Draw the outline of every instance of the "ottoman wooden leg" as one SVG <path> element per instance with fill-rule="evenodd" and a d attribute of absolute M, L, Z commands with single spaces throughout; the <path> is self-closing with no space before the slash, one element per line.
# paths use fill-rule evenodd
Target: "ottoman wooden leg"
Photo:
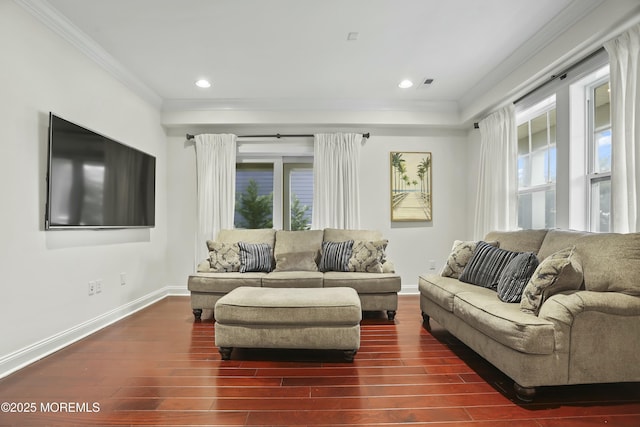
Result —
<path fill-rule="evenodd" d="M 220 347 L 219 350 L 222 360 L 230 360 L 233 347 Z"/>
<path fill-rule="evenodd" d="M 396 315 L 396 311 L 394 310 L 390 310 L 388 311 L 387 312 L 387 316 L 389 321 L 393 321 L 394 320 Z"/>
<path fill-rule="evenodd" d="M 357 352 L 357 350 L 345 350 L 344 353 L 345 360 L 348 362 L 353 362 L 355 356 Z"/>
<path fill-rule="evenodd" d="M 197 320 L 201 320 L 202 311 L 204 311 L 201 309 L 194 309 L 192 310 L 194 317 L 194 319 Z"/>

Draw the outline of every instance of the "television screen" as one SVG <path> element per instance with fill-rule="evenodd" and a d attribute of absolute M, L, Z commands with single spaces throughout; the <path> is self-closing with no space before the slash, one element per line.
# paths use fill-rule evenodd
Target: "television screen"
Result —
<path fill-rule="evenodd" d="M 48 187 L 45 229 L 68 228 L 110 228 L 153 227 L 155 223 L 155 157 L 79 126 L 50 113 L 49 134 Z"/>

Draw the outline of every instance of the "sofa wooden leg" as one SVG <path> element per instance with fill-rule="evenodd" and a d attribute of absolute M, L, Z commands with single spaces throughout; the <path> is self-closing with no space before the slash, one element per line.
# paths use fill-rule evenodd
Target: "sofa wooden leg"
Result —
<path fill-rule="evenodd" d="M 204 310 L 200 309 L 194 309 L 192 310 L 195 320 L 201 320 L 202 312 Z"/>
<path fill-rule="evenodd" d="M 353 362 L 355 356 L 357 352 L 357 350 L 345 350 L 344 352 L 343 350 L 344 357 L 347 362 Z"/>
<path fill-rule="evenodd" d="M 518 399 L 524 402 L 533 402 L 536 392 L 535 387 L 524 387 L 514 382 L 514 388 Z"/>
<path fill-rule="evenodd" d="M 396 311 L 394 310 L 388 310 L 387 312 L 387 316 L 389 321 L 393 321 L 394 320 L 396 315 Z"/>
<path fill-rule="evenodd" d="M 220 347 L 219 350 L 222 360 L 230 360 L 232 351 L 234 349 L 231 347 Z"/>

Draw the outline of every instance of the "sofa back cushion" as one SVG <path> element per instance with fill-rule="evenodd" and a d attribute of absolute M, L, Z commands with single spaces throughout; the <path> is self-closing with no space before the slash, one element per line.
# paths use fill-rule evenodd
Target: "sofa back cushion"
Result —
<path fill-rule="evenodd" d="M 351 240 L 372 241 L 384 240 L 381 232 L 374 230 L 355 230 L 326 228 L 324 231 L 324 241 L 338 242 Z"/>
<path fill-rule="evenodd" d="M 543 241 L 547 233 L 547 229 L 542 229 L 538 230 L 499 231 L 491 231 L 485 236 L 484 241 L 498 241 L 499 248 L 511 251 L 524 252 L 531 252 L 538 254 Z"/>
<path fill-rule="evenodd" d="M 268 243 L 273 249 L 275 241 L 275 229 L 224 229 L 219 231 L 216 241 L 224 243 L 236 243 L 242 241 L 248 243 Z"/>
<path fill-rule="evenodd" d="M 591 234 L 591 233 L 583 231 L 565 230 L 552 229 L 547 232 L 537 255 L 540 262 L 552 254 L 553 254 L 565 248 L 574 246 L 577 240 L 582 237 Z"/>
<path fill-rule="evenodd" d="M 301 252 L 317 252 L 318 257 L 321 249 L 323 238 L 323 230 L 306 230 L 296 231 L 278 230 L 275 235 L 275 244 L 274 253 L 276 258 L 281 254 Z"/>
<path fill-rule="evenodd" d="M 619 292 L 640 297 L 640 233 L 621 234 L 611 233 L 593 233 L 578 239 L 574 245 L 581 258 L 584 271 L 584 285 L 587 290 L 605 292 Z"/>
<path fill-rule="evenodd" d="M 322 245 L 323 234 L 323 230 L 301 230 L 297 231 L 277 230 L 274 253 L 276 265 L 276 271 L 318 271 L 317 265 L 320 261 L 320 253 Z"/>

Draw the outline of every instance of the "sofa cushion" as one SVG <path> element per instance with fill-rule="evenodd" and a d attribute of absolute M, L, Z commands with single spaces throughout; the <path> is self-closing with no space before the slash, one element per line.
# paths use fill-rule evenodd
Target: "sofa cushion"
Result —
<path fill-rule="evenodd" d="M 351 240 L 375 241 L 384 239 L 380 231 L 374 230 L 361 230 L 345 229 L 325 228 L 323 241 L 331 241 L 335 242 Z"/>
<path fill-rule="evenodd" d="M 451 252 L 441 272 L 441 276 L 454 278 L 458 278 L 471 258 L 477 246 L 478 241 L 467 241 L 455 240 L 451 250 Z M 499 243 L 495 242 L 486 242 L 491 245 L 497 247 Z"/>
<path fill-rule="evenodd" d="M 211 271 L 216 272 L 230 272 L 239 271 L 241 266 L 240 257 L 240 249 L 237 243 L 226 243 L 211 241 L 210 240 L 206 242 L 209 249 L 209 259 Z"/>
<path fill-rule="evenodd" d="M 509 303 L 520 303 L 523 291 L 537 267 L 539 263 L 535 254 L 529 252 L 527 253 L 522 253 L 513 258 L 505 268 L 501 274 L 498 282 L 497 293 L 500 300 Z"/>
<path fill-rule="evenodd" d="M 537 254 L 539 260 L 541 261 L 556 252 L 575 245 L 576 241 L 582 237 L 590 234 L 589 232 L 581 231 L 568 230 L 551 229 L 547 233 Z"/>
<path fill-rule="evenodd" d="M 457 293 L 467 291 L 486 292 L 495 296 L 495 292 L 489 289 L 479 287 L 476 285 L 458 281 L 460 280 L 433 274 L 426 274 L 419 276 L 418 287 L 421 295 L 434 302 L 441 307 L 449 312 L 453 312 L 454 298 Z"/>
<path fill-rule="evenodd" d="M 574 247 L 569 247 L 555 253 L 546 258 L 540 263 L 524 290 L 520 306 L 522 311 L 531 314 L 537 315 L 544 301 L 551 296 L 560 292 L 570 290 L 577 290 L 582 286 L 583 278 L 583 272 L 579 257 L 576 252 Z"/>
<path fill-rule="evenodd" d="M 358 272 L 383 273 L 383 263 L 385 256 L 385 250 L 388 243 L 388 240 L 370 241 L 355 240 L 353 244 L 352 253 L 348 263 L 348 270 L 352 272 Z"/>
<path fill-rule="evenodd" d="M 485 242 L 479 242 L 471 258 L 461 274 L 459 280 L 465 282 L 496 290 L 500 275 L 509 262 L 518 255 L 518 252 L 511 251 L 494 247 Z"/>
<path fill-rule="evenodd" d="M 240 272 L 244 273 L 247 272 L 268 272 L 272 270 L 273 261 L 272 254 L 272 247 L 266 243 L 254 243 L 238 242 L 240 250 L 240 262 L 241 260 Z"/>
<path fill-rule="evenodd" d="M 217 242 L 230 243 L 236 243 L 240 241 L 251 243 L 268 243 L 273 249 L 275 242 L 275 229 L 224 229 L 219 231 L 216 240 Z"/>
<path fill-rule="evenodd" d="M 324 287 L 349 287 L 354 289 L 360 294 L 395 293 L 399 292 L 401 288 L 401 279 L 399 275 L 387 273 L 342 272 L 326 272 L 324 275 Z"/>
<path fill-rule="evenodd" d="M 495 293 L 480 292 L 476 291 L 469 292 L 461 292 L 456 295 L 454 302 L 454 314 L 463 321 L 501 344 L 518 351 L 529 354 L 549 354 L 553 353 L 555 346 L 554 327 L 552 322 L 522 312 L 519 308 L 519 304 L 513 304 L 501 302 Z"/>
<path fill-rule="evenodd" d="M 610 233 L 592 234 L 583 237 L 576 241 L 576 250 L 580 256 L 583 265 L 584 275 L 584 284 L 586 289 L 592 291 L 600 291 L 619 292 L 631 295 L 640 295 L 640 237 L 640 233 L 620 234 Z"/>
<path fill-rule="evenodd" d="M 227 293 L 236 288 L 241 286 L 258 287 L 262 287 L 262 279 L 267 273 L 250 273 L 228 272 L 226 273 L 199 273 L 189 276 L 188 281 L 188 289 L 192 291 L 214 293 Z"/>
<path fill-rule="evenodd" d="M 276 254 L 275 258 L 276 266 L 274 271 L 278 272 L 281 271 L 319 271 L 316 262 L 317 251 L 308 251 L 306 252 L 296 252 Z"/>
<path fill-rule="evenodd" d="M 529 230 L 507 231 L 492 231 L 487 234 L 483 240 L 486 241 L 497 241 L 500 248 L 512 251 L 523 252 L 532 252 L 537 254 L 547 233 L 547 229 L 534 230 L 536 229 L 527 229 Z"/>
<path fill-rule="evenodd" d="M 354 241 L 352 239 L 348 241 L 325 241 L 322 245 L 321 257 L 319 266 L 319 270 L 323 272 L 330 271 L 349 271 L 349 267 L 348 264 L 352 254 L 352 250 Z"/>
<path fill-rule="evenodd" d="M 274 271 L 269 273 L 262 278 L 262 287 L 281 288 L 319 288 L 323 287 L 323 273 L 316 271 Z"/>
<path fill-rule="evenodd" d="M 323 240 L 323 230 L 302 230 L 296 231 L 278 230 L 275 235 L 274 257 L 278 258 L 278 255 L 285 253 L 306 252 L 316 252 L 317 257 L 316 261 L 318 261 Z"/>

